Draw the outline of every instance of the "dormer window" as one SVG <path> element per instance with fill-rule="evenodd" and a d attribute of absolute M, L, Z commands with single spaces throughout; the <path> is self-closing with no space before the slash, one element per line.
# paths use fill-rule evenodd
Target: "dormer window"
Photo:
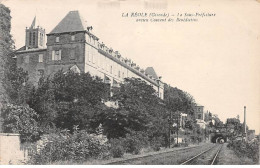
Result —
<path fill-rule="evenodd" d="M 59 41 L 59 37 L 57 36 L 55 40 L 56 43 L 60 42 Z"/>
<path fill-rule="evenodd" d="M 75 41 L 75 35 L 71 35 L 71 41 Z"/>

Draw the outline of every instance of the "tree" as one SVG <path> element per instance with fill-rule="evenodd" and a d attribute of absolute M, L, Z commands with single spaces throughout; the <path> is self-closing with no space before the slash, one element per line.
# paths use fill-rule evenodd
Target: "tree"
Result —
<path fill-rule="evenodd" d="M 23 70 L 22 68 L 18 68 L 14 62 L 9 62 L 9 66 L 5 71 L 5 75 L 4 82 L 3 86 L 4 86 L 6 92 L 6 96 L 7 96 L 10 103 L 18 105 L 24 104 L 28 103 L 30 97 L 32 93 L 32 91 L 34 87 L 28 80 L 29 80 L 28 73 Z"/>
<path fill-rule="evenodd" d="M 39 115 L 39 121 L 42 127 L 46 128 L 51 127 L 55 127 L 72 130 L 74 125 L 79 125 L 79 129 L 88 129 L 92 128 L 90 125 L 93 117 L 95 113 L 98 113 L 103 110 L 104 106 L 105 105 L 101 102 L 106 99 L 107 93 L 109 90 L 99 77 L 93 77 L 88 73 L 81 73 L 79 74 L 72 71 L 64 72 L 60 70 L 51 77 L 47 77 L 46 79 L 42 79 L 40 83 L 38 88 L 34 91 L 31 98 L 29 102 L 30 107 L 34 109 Z"/>
<path fill-rule="evenodd" d="M 181 111 L 187 114 L 193 115 L 194 113 L 194 108 L 196 104 L 194 99 L 190 94 L 179 89 L 175 87 L 175 88 L 172 87 L 168 85 L 165 85 L 164 90 L 164 101 L 167 107 L 168 108 L 174 112 L 179 111 Z"/>
<path fill-rule="evenodd" d="M 10 33 L 11 29 L 11 22 L 10 9 L 6 7 L 2 4 L 0 4 L 0 47 L 0 103 L 2 103 L 4 101 L 8 101 L 5 94 L 6 94 L 5 91 L 4 87 L 2 86 L 4 83 L 5 73 L 9 65 L 9 61 L 10 63 L 12 60 L 12 56 L 9 54 L 13 52 L 14 47 L 14 43 L 12 39 L 12 37 Z"/>
<path fill-rule="evenodd" d="M 238 118 L 228 118 L 226 121 L 227 132 L 229 137 L 232 138 L 234 138 L 239 135 L 242 135 L 243 131 L 243 125 Z"/>
<path fill-rule="evenodd" d="M 167 136 L 168 126 L 167 117 L 169 113 L 166 108 L 162 100 L 158 98 L 155 90 L 149 85 L 145 82 L 140 79 L 136 78 L 127 78 L 120 86 L 119 88 L 114 88 L 112 100 L 118 102 L 118 109 L 110 109 L 101 114 L 97 117 L 104 127 L 104 132 L 107 134 L 108 138 L 114 138 L 125 137 L 129 133 L 137 132 L 141 132 L 146 133 L 151 141 L 153 137 L 165 137 L 167 140 Z"/>
<path fill-rule="evenodd" d="M 36 112 L 32 109 L 27 106 L 28 107 L 23 106 L 19 106 L 10 104 L 6 104 L 2 110 L 1 116 L 3 119 L 3 131 L 9 133 L 19 133 L 21 138 L 22 142 L 29 141 L 34 141 L 39 139 L 40 131 L 39 129 L 36 121 L 38 116 Z"/>

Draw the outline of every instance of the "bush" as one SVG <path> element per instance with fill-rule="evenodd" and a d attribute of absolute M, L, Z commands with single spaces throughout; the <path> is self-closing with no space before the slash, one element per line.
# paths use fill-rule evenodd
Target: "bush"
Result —
<path fill-rule="evenodd" d="M 125 152 L 123 146 L 113 146 L 111 149 L 111 153 L 112 157 L 116 158 L 120 158 L 123 157 L 123 156 Z"/>
<path fill-rule="evenodd" d="M 148 146 L 148 139 L 146 135 L 145 135 L 141 132 L 134 132 L 134 131 L 125 135 L 127 136 L 124 138 L 123 139 L 123 146 L 126 152 L 129 153 L 135 154 L 139 154 L 142 148 L 146 146 Z"/>
<path fill-rule="evenodd" d="M 137 140 L 136 137 L 131 137 L 128 133 L 127 136 L 124 140 L 124 145 L 123 143 L 124 149 L 125 149 L 127 153 L 138 154 L 139 154 L 142 147 L 141 148 L 141 143 L 138 138 Z"/>
<path fill-rule="evenodd" d="M 91 158 L 98 159 L 104 159 L 110 156 L 109 152 L 110 148 L 105 137 L 94 135 L 89 134 L 84 131 L 75 131 L 72 135 L 66 130 L 59 134 L 51 134 L 47 136 L 47 141 L 42 145 L 43 147 L 39 152 L 35 151 L 33 155 L 31 156 L 30 163 L 35 164 L 49 164 L 53 162 L 64 161 L 72 161 L 81 162 L 86 161 Z"/>
<path fill-rule="evenodd" d="M 256 163 L 260 162 L 259 161 L 259 142 L 255 140 L 255 141 L 250 143 L 239 140 L 235 140 L 237 141 L 230 141 L 228 145 L 228 147 L 234 150 L 236 154 L 240 157 L 244 157 L 245 156 L 250 158 Z"/>
<path fill-rule="evenodd" d="M 111 149 L 110 152 L 112 156 L 112 157 L 117 158 L 123 157 L 123 156 L 125 152 L 124 148 L 122 144 L 123 140 L 122 142 L 122 138 L 118 139 L 111 139 L 110 141 L 111 145 Z"/>
<path fill-rule="evenodd" d="M 162 146 L 163 141 L 163 137 L 154 137 L 151 141 L 150 143 L 151 147 L 154 151 L 159 151 L 161 146 Z"/>

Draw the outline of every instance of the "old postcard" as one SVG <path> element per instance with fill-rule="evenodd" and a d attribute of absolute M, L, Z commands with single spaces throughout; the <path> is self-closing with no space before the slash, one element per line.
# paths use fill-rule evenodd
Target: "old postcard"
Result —
<path fill-rule="evenodd" d="M 254 0 L 50 0 L 0 0 L 0 120 L 0 164 L 6 165 L 173 165 L 259 165 L 260 108 L 260 0 Z"/>

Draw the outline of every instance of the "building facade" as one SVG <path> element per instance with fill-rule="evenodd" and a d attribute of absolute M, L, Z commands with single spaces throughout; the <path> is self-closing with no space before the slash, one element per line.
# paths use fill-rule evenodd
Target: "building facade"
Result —
<path fill-rule="evenodd" d="M 141 68 L 129 59 L 123 58 L 119 52 L 108 47 L 103 43 L 99 42 L 99 38 L 92 33 L 92 26 L 87 26 L 78 11 L 70 11 L 47 36 L 47 42 L 45 47 L 45 30 L 37 24 L 36 18 L 33 20 L 32 25 L 28 28 L 26 28 L 26 35 L 25 46 L 16 51 L 17 65 L 27 71 L 28 71 L 30 80 L 34 83 L 37 83 L 40 77 L 51 75 L 61 69 L 65 71 L 72 70 L 79 73 L 82 72 L 89 73 L 93 76 L 98 76 L 106 83 L 108 83 L 112 86 L 119 86 L 120 83 L 124 81 L 124 78 L 140 78 L 153 87 L 157 92 L 159 97 L 163 100 L 164 94 L 164 84 L 151 66 L 145 69 Z"/>
<path fill-rule="evenodd" d="M 205 129 L 206 127 L 206 122 L 203 120 L 205 119 L 204 116 L 204 106 L 197 104 L 197 106 L 195 106 L 195 118 L 197 122 L 197 123 L 201 128 Z"/>

